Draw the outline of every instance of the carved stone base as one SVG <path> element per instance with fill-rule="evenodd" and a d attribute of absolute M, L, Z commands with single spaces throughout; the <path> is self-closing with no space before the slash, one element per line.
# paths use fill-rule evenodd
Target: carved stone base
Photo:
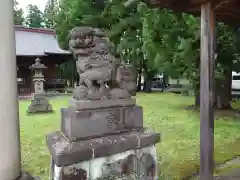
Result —
<path fill-rule="evenodd" d="M 101 137 L 82 141 L 72 142 L 68 141 L 64 135 L 60 132 L 56 132 L 47 136 L 47 143 L 48 147 L 56 165 L 61 166 L 66 166 L 84 161 L 87 161 L 91 159 L 104 157 L 107 156 L 112 155 L 123 152 L 133 149 L 140 149 L 149 146 L 154 145 L 159 142 L 160 138 L 160 134 L 156 133 L 133 132 Z"/>
<path fill-rule="evenodd" d="M 36 113 L 46 113 L 53 112 L 52 107 L 51 105 L 38 105 L 36 106 L 30 105 L 28 109 L 27 113 L 31 114 Z"/>
<path fill-rule="evenodd" d="M 94 109 L 82 110 L 78 110 L 73 107 L 66 108 L 61 110 L 62 116 L 61 127 L 61 131 L 64 135 L 69 141 L 75 141 L 87 139 L 92 138 L 100 137 L 112 134 L 117 134 L 125 132 L 129 132 L 133 129 L 139 129 L 143 128 L 143 124 L 142 109 L 141 107 L 132 105 L 133 106 L 113 107 L 108 107 Z"/>
<path fill-rule="evenodd" d="M 93 110 L 107 108 L 121 107 L 125 107 L 134 106 L 136 103 L 136 99 L 130 98 L 126 99 L 112 99 L 104 100 L 86 101 L 78 101 L 72 100 L 70 101 L 70 105 L 74 107 L 79 110 Z"/>
<path fill-rule="evenodd" d="M 90 160 L 70 165 L 66 166 L 58 166 L 52 160 L 52 174 L 50 179 L 57 180 L 126 180 L 157 180 L 158 175 L 157 170 L 157 159 L 156 150 L 155 146 L 149 146 L 144 148 L 138 149 L 133 149 L 119 153 L 113 154 L 113 155 L 90 159 Z"/>
<path fill-rule="evenodd" d="M 53 110 L 51 104 L 49 104 L 49 102 L 46 98 L 45 94 L 41 94 L 43 93 L 39 94 L 34 94 L 33 96 L 33 100 L 32 98 L 31 103 L 29 107 L 28 108 L 28 109 L 27 113 L 31 113 L 29 114 L 36 113 L 45 113 L 52 112 Z"/>
<path fill-rule="evenodd" d="M 30 174 L 26 172 L 22 172 L 21 175 L 22 176 L 16 179 L 19 180 L 37 180 L 33 178 Z M 39 178 L 39 180 L 40 180 L 40 179 Z"/>

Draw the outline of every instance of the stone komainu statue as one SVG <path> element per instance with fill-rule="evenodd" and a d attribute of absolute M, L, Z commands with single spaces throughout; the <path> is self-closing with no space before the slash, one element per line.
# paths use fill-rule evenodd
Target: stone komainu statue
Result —
<path fill-rule="evenodd" d="M 133 68 L 128 65 L 120 65 L 120 60 L 114 57 L 110 51 L 112 44 L 100 29 L 94 29 L 90 27 L 77 27 L 71 30 L 70 35 L 69 45 L 72 52 L 76 61 L 76 65 L 79 78 L 79 86 L 75 90 L 72 97 L 76 100 L 90 100 L 113 99 L 122 99 L 129 98 L 136 93 L 136 73 Z"/>

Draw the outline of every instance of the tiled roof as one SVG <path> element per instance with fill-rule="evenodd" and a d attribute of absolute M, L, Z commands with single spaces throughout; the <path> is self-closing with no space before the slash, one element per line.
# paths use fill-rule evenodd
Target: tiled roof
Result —
<path fill-rule="evenodd" d="M 61 49 L 58 42 L 56 38 L 55 31 L 51 29 L 37 28 L 31 28 L 20 26 L 15 26 L 16 49 L 16 51 L 17 56 L 45 56 L 49 54 L 70 54 L 70 52 L 65 50 Z"/>

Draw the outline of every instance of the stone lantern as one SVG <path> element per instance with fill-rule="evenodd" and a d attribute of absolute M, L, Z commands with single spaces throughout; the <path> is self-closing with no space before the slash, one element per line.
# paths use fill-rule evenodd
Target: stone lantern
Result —
<path fill-rule="evenodd" d="M 40 59 L 38 58 L 37 57 L 35 64 L 31 65 L 30 68 L 33 72 L 34 70 L 33 80 L 34 88 L 34 92 L 33 97 L 31 101 L 31 104 L 28 109 L 28 113 L 49 112 L 52 112 L 52 107 L 49 103 L 49 102 L 46 98 L 46 96 L 44 90 L 44 79 L 43 70 L 48 68 L 43 64 L 42 64 Z"/>
<path fill-rule="evenodd" d="M 35 95 L 36 93 L 40 93 L 44 92 L 44 81 L 45 81 L 44 79 L 43 70 L 48 68 L 43 64 L 42 64 L 40 59 L 38 58 L 37 57 L 35 64 L 33 64 L 33 65 L 29 67 L 32 71 L 34 71 L 33 79 L 34 87 L 34 91 Z"/>

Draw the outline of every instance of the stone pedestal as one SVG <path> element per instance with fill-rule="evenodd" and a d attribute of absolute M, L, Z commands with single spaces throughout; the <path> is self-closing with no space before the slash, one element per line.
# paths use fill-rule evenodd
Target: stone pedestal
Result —
<path fill-rule="evenodd" d="M 42 61 L 38 58 L 37 60 L 36 58 L 36 63 L 31 66 L 30 69 L 34 70 L 35 75 L 34 73 L 33 80 L 35 93 L 33 95 L 30 106 L 29 105 L 27 113 L 44 113 L 53 112 L 52 107 L 46 97 L 46 95 L 44 91 L 44 77 L 42 71 L 47 68 L 47 67 L 39 61 Z"/>
<path fill-rule="evenodd" d="M 81 180 L 125 179 L 130 177 L 135 180 L 157 179 L 157 161 L 155 144 L 160 141 L 160 134 L 145 132 L 143 125 L 142 108 L 136 105 L 134 99 L 127 99 L 107 100 L 85 101 L 72 101 L 70 108 L 62 109 L 61 132 L 55 132 L 47 136 L 47 142 L 52 158 L 52 179 L 57 180 L 72 180 L 76 179 Z"/>
<path fill-rule="evenodd" d="M 22 172 L 20 177 L 19 177 L 15 180 L 41 180 L 39 179 L 34 179 L 29 173 L 23 172 Z"/>
<path fill-rule="evenodd" d="M 53 110 L 51 104 L 49 104 L 49 101 L 48 101 L 44 92 L 40 92 L 33 94 L 33 95 L 30 106 L 28 107 L 28 111 L 26 112 L 31 113 L 43 113 L 52 112 Z"/>
<path fill-rule="evenodd" d="M 155 145 L 160 139 L 160 134 L 147 132 L 143 129 L 143 115 L 142 108 L 136 105 L 135 99 L 130 97 L 136 95 L 136 80 L 137 78 L 135 69 L 128 65 L 120 65 L 120 61 L 110 53 L 112 45 L 104 35 L 100 29 L 94 29 L 90 27 L 76 27 L 70 32 L 70 36 L 69 46 L 75 57 L 77 70 L 79 74 L 79 85 L 73 93 L 73 99 L 70 103 L 70 107 L 62 109 L 61 114 L 61 131 L 53 133 L 47 136 L 47 144 L 52 157 L 52 175 L 51 179 L 56 180 L 112 180 L 116 179 L 149 180 L 157 180 L 157 162 Z"/>

